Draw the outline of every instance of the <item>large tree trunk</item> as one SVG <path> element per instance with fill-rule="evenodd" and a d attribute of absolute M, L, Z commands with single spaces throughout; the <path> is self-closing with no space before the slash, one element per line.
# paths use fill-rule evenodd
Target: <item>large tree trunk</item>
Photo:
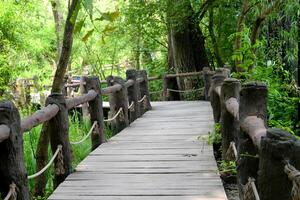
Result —
<path fill-rule="evenodd" d="M 169 60 L 172 59 L 173 66 L 176 73 L 196 71 L 201 71 L 204 67 L 208 67 L 209 65 L 208 59 L 206 54 L 205 45 L 205 39 L 199 25 L 199 21 L 191 6 L 190 1 L 186 0 L 182 1 L 177 0 L 175 1 L 169 1 L 169 10 L 167 14 L 168 15 L 169 37 L 169 48 L 173 48 L 169 52 Z M 196 81 L 187 77 L 186 79 L 177 79 L 178 85 L 180 90 L 192 89 L 195 85 Z M 179 7 L 182 16 L 178 17 L 178 10 L 175 9 Z"/>
<path fill-rule="evenodd" d="M 80 4 L 80 0 L 73 0 L 70 5 L 69 8 L 64 31 L 64 35 L 61 52 L 58 63 L 53 82 L 52 89 L 51 93 L 62 93 L 64 78 L 68 65 L 71 53 L 73 40 L 73 36 L 74 28 L 78 13 Z M 37 171 L 41 170 L 47 161 L 48 160 L 49 130 L 46 122 L 42 128 L 37 148 Z M 46 182 L 47 184 L 46 175 L 37 178 L 36 180 L 35 195 L 43 196 L 45 192 Z"/>

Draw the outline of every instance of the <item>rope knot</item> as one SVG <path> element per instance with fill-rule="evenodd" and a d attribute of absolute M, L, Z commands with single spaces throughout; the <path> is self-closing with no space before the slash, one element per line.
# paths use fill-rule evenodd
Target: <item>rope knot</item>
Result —
<path fill-rule="evenodd" d="M 236 161 L 238 159 L 237 152 L 235 144 L 235 142 L 230 142 L 230 145 L 227 150 L 226 153 L 225 158 L 226 156 L 226 160 L 231 161 L 235 160 Z"/>
<path fill-rule="evenodd" d="M 300 172 L 293 166 L 289 164 L 286 164 L 284 168 L 284 172 L 288 175 L 289 180 L 293 182 L 292 190 L 291 192 L 292 200 L 300 200 Z"/>
<path fill-rule="evenodd" d="M 260 200 L 258 194 L 255 184 L 255 179 L 250 177 L 249 176 L 247 184 L 244 187 L 244 196 L 243 200 Z"/>

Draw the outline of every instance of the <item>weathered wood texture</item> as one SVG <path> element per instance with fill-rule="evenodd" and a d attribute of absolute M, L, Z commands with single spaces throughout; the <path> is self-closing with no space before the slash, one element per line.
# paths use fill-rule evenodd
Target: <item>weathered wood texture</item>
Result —
<path fill-rule="evenodd" d="M 221 123 L 222 145 L 222 159 L 226 159 L 226 153 L 232 141 L 236 142 L 239 131 L 239 105 L 238 105 L 241 86 L 240 82 L 236 79 L 225 79 L 225 80 L 222 86 L 221 93 L 221 119 L 220 123 Z M 231 110 L 235 112 L 230 112 L 229 109 L 234 108 Z M 234 105 L 229 105 L 232 104 Z"/>
<path fill-rule="evenodd" d="M 205 96 L 205 100 L 210 100 L 210 95 L 209 90 L 211 86 L 212 80 L 212 76 L 213 78 L 214 72 L 212 71 L 210 71 L 210 69 L 206 67 L 204 68 L 203 69 L 203 75 L 204 83 L 205 93 L 204 91 Z"/>
<path fill-rule="evenodd" d="M 97 124 L 97 125 L 92 133 L 91 139 L 92 141 L 92 145 L 91 149 L 93 150 L 95 149 L 101 144 L 105 142 L 104 128 L 104 124 L 103 105 L 101 93 L 101 84 L 99 78 L 95 76 L 91 76 L 93 77 L 85 77 L 84 80 L 86 82 L 85 87 L 85 91 L 95 91 L 97 95 L 96 97 L 88 102 L 89 106 L 88 108 L 90 117 L 90 121 L 92 125 L 96 120 Z"/>
<path fill-rule="evenodd" d="M 101 145 L 95 150 L 76 168 L 76 172 L 70 175 L 54 192 L 49 199 L 54 200 L 62 199 L 69 200 L 147 200 L 226 200 L 226 198 L 222 183 L 217 172 L 217 166 L 213 154 L 213 148 L 206 141 L 199 139 L 199 136 L 206 136 L 213 126 L 213 121 L 212 112 L 208 102 L 152 102 L 153 109 L 144 114 L 143 117 L 135 121 L 128 127 L 121 132 L 106 143 Z"/>
<path fill-rule="evenodd" d="M 56 172 L 54 178 L 54 188 L 56 188 L 59 184 L 63 182 L 67 176 L 71 173 L 71 150 L 68 133 L 69 129 L 68 116 L 68 112 L 65 99 L 63 95 L 54 93 L 49 96 L 46 101 L 46 105 L 55 104 L 59 107 L 59 111 L 55 117 L 48 121 L 51 149 L 53 154 L 57 149 L 58 145 L 62 145 L 62 153 L 63 157 L 62 160 L 55 159 L 54 163 Z"/>
<path fill-rule="evenodd" d="M 259 155 L 260 159 L 259 168 L 258 179 L 259 195 L 262 200 L 291 200 L 292 182 L 289 180 L 287 175 L 284 171 L 285 161 L 289 162 L 292 165 L 297 169 L 300 169 L 300 141 L 293 136 L 289 133 L 279 129 L 268 129 L 266 137 L 263 137 L 261 143 L 261 147 Z"/>
<path fill-rule="evenodd" d="M 112 86 L 113 87 L 117 85 L 122 87 L 121 88 L 121 89 L 110 94 L 109 97 L 111 116 L 115 116 L 118 112 L 121 107 L 122 109 L 121 114 L 111 123 L 113 136 L 114 135 L 118 133 L 129 125 L 128 111 L 128 107 L 127 88 L 125 87 L 125 83 L 122 78 L 118 77 L 109 76 L 107 79 L 108 86 Z"/>
<path fill-rule="evenodd" d="M 139 70 L 141 71 L 137 71 L 139 77 L 143 79 L 143 81 L 139 83 L 140 95 L 142 99 L 145 95 L 146 96 L 146 100 L 145 98 L 144 102 L 140 103 L 140 108 L 141 114 L 143 114 L 149 110 L 151 110 L 150 97 L 149 91 L 148 88 L 149 88 L 148 85 L 147 73 L 146 70 Z"/>
<path fill-rule="evenodd" d="M 130 122 L 132 122 L 137 119 L 140 115 L 140 111 L 138 103 L 139 97 L 140 99 L 139 85 L 136 80 L 137 78 L 137 71 L 134 69 L 130 69 L 126 71 L 126 74 L 127 80 L 133 80 L 133 85 L 127 88 L 128 97 L 128 101 L 129 105 L 134 104 L 132 109 L 128 111 L 130 120 Z"/>
<path fill-rule="evenodd" d="M 13 183 L 18 187 L 17 196 L 18 200 L 28 200 L 30 199 L 28 187 L 27 174 L 24 162 L 23 155 L 23 141 L 20 124 L 20 116 L 18 111 L 14 105 L 8 101 L 0 103 L 0 124 L 4 124 L 10 128 L 10 133 L 9 138 L 4 141 L 0 143 L 0 194 L 2 194 L 3 199 L 9 190 L 9 185 Z"/>
<path fill-rule="evenodd" d="M 220 74 L 215 74 L 212 78 L 212 82 L 209 93 L 211 105 L 213 109 L 213 112 L 214 120 L 217 124 L 220 120 L 221 114 L 221 107 L 220 96 L 221 86 L 223 82 L 226 78 L 224 75 Z"/>
<path fill-rule="evenodd" d="M 251 82 L 243 85 L 240 95 L 239 113 L 240 123 L 243 124 L 248 117 L 260 119 L 264 123 L 266 123 L 267 109 L 267 88 L 265 84 L 258 82 Z M 248 181 L 248 178 L 251 177 L 257 179 L 257 175 L 259 164 L 258 149 L 249 135 L 246 129 L 240 128 L 241 133 L 240 133 L 238 138 L 239 143 L 236 145 L 238 146 L 239 158 L 237 171 L 238 175 L 238 185 L 240 193 L 240 196 L 244 196 L 243 187 Z M 252 123 L 251 126 L 257 126 Z"/>

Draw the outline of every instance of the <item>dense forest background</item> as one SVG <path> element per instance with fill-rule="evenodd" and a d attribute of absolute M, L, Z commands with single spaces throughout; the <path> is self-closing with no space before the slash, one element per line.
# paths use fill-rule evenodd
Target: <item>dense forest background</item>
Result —
<path fill-rule="evenodd" d="M 35 92 L 43 92 L 47 90 L 54 92 L 61 92 L 64 77 L 68 73 L 75 75 L 91 74 L 99 76 L 102 80 L 109 75 L 115 75 L 125 77 L 125 70 L 129 68 L 146 69 L 149 76 L 162 76 L 167 73 L 175 73 L 201 71 L 204 67 L 208 67 L 212 70 L 222 67 L 227 67 L 231 69 L 232 77 L 239 78 L 242 82 L 253 81 L 261 81 L 266 83 L 269 89 L 268 104 L 268 126 L 282 128 L 298 136 L 300 135 L 299 114 L 299 77 L 300 55 L 299 51 L 300 13 L 300 0 L 71 0 L 67 1 L 61 0 L 1 0 L 0 5 L 0 95 L 2 99 L 14 99 L 13 88 L 18 79 L 35 77 L 36 87 Z M 48 147 L 47 139 L 44 144 L 37 141 L 45 136 L 46 128 L 39 127 L 31 132 L 33 136 L 25 136 L 25 151 L 27 164 L 40 157 L 36 155 L 35 146 L 43 146 Z M 197 89 L 201 83 L 198 78 L 173 79 L 169 87 L 182 90 Z M 75 132 L 86 131 L 88 125 L 79 125 L 78 121 L 75 120 L 70 129 Z M 196 95 L 176 95 L 174 99 L 196 100 L 200 98 Z M 44 183 L 38 183 L 35 189 L 36 196 L 44 194 Z M 161 82 L 151 82 L 151 91 L 158 91 L 162 89 Z M 82 152 L 79 148 L 73 150 L 77 154 L 83 153 L 76 163 L 83 159 L 87 152 Z M 24 107 L 21 114 L 26 115 L 31 113 L 35 110 Z M 29 172 L 34 173 L 36 163 L 27 165 Z M 33 192 L 33 182 L 31 188 Z"/>

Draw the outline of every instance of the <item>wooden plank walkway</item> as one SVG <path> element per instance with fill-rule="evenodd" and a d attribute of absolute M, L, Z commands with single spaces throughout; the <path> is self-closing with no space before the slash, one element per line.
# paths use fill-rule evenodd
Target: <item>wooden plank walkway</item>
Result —
<path fill-rule="evenodd" d="M 54 200 L 62 199 L 77 200 L 163 200 L 223 200 L 227 199 L 221 181 L 217 172 L 217 166 L 213 154 L 212 146 L 208 145 L 203 139 L 199 139 L 199 136 L 204 136 L 213 128 L 213 120 L 211 107 L 208 102 L 189 102 L 182 101 L 178 102 L 153 102 L 153 110 L 145 113 L 143 117 L 138 119 L 127 128 L 91 153 L 76 169 L 76 172 L 70 175 L 54 192 L 49 199 Z"/>

